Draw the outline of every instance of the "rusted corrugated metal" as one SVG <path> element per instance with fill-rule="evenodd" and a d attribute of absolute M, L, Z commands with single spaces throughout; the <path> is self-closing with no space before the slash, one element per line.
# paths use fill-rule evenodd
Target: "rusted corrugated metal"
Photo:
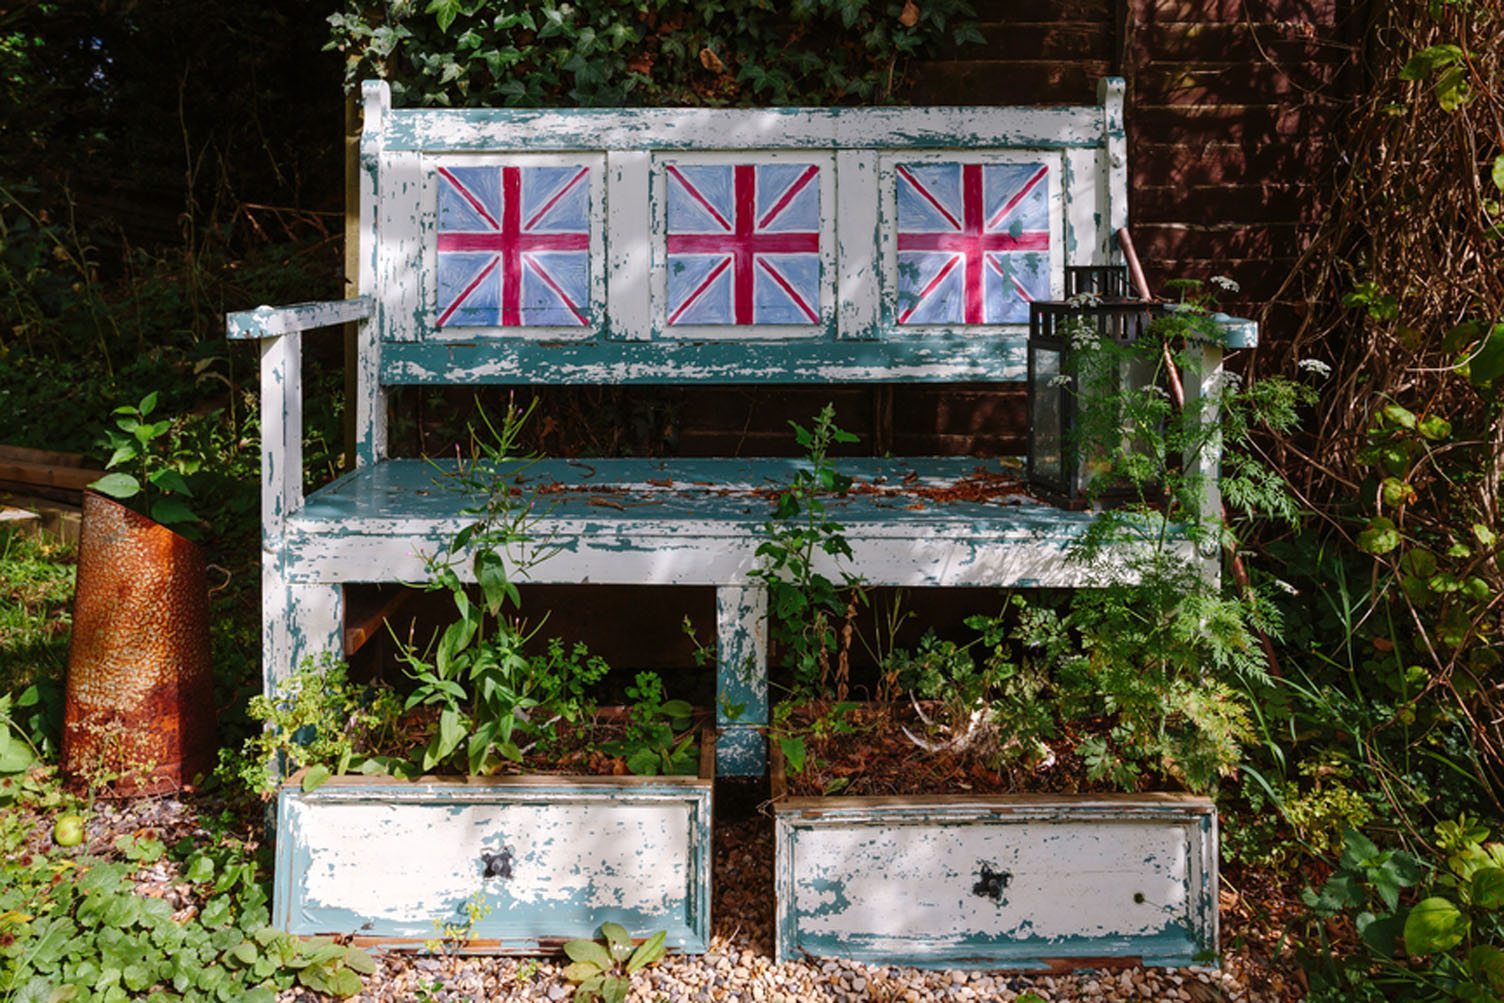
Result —
<path fill-rule="evenodd" d="M 215 745 L 215 716 L 210 655 L 207 582 L 203 555 L 196 544 L 109 498 L 88 491 L 85 495 L 66 693 L 62 764 L 65 773 L 94 782 L 109 780 L 115 793 L 149 793 L 174 789 L 212 768 Z"/>

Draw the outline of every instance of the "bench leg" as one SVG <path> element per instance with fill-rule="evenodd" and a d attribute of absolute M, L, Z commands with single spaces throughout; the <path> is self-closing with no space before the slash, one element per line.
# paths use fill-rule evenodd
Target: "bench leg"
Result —
<path fill-rule="evenodd" d="M 766 727 L 769 718 L 767 658 L 768 654 L 767 629 L 768 596 L 765 587 L 717 587 L 717 723 L 719 731 L 716 749 L 717 776 L 761 777 L 766 771 L 766 741 L 761 729 Z"/>
<path fill-rule="evenodd" d="M 263 648 L 265 655 L 263 670 L 264 692 L 271 696 L 309 657 L 317 661 L 326 654 L 337 659 L 343 657 L 343 595 L 340 585 L 286 584 L 263 582 Z"/>

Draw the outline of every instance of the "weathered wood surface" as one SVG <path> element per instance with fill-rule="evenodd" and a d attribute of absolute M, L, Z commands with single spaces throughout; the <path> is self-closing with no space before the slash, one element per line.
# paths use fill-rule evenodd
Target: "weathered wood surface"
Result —
<path fill-rule="evenodd" d="M 549 460 L 532 464 L 515 484 L 524 500 L 533 491 L 530 552 L 547 557 L 525 573 L 528 582 L 750 585 L 776 494 L 802 464 L 794 459 L 739 460 Z M 1006 491 L 987 501 L 943 501 L 924 498 L 923 491 L 942 492 L 962 482 L 1017 477 L 1018 468 L 957 457 L 895 460 L 852 458 L 841 467 L 859 481 L 856 493 L 826 502 L 855 554 L 845 567 L 872 585 L 935 586 L 978 585 L 1060 587 L 1103 583 L 1110 574 L 1125 575 L 1124 550 L 1092 566 L 1066 561 L 1067 553 L 1093 520 L 1090 513 L 1064 511 Z M 480 499 L 445 488 L 445 465 L 416 460 L 392 460 L 350 474 L 311 496 L 286 527 L 284 574 L 289 582 L 316 585 L 372 581 L 417 581 L 428 577 L 424 562 L 475 517 L 466 514 Z M 838 577 L 842 569 L 821 557 L 823 572 Z"/>
<path fill-rule="evenodd" d="M 1217 819 L 1214 805 L 1206 799 L 1171 795 L 1078 796 L 1028 795 L 1024 796 L 896 798 L 803 798 L 775 802 L 775 878 L 778 959 L 789 960 L 809 955 L 928 967 L 982 967 L 1039 970 L 1099 966 L 1104 958 L 1166 966 L 1214 963 L 1217 952 Z"/>
<path fill-rule="evenodd" d="M 555 950 L 563 940 L 595 937 L 601 923 L 617 921 L 642 938 L 665 929 L 670 948 L 699 953 L 708 945 L 711 899 L 711 776 L 655 778 L 578 778 L 556 777 L 426 778 L 410 782 L 351 777 L 335 778 L 307 795 L 291 783 L 280 792 L 274 915 L 277 925 L 294 933 L 352 935 L 368 946 L 411 949 L 440 938 L 443 924 L 465 929 L 470 942 L 456 949 L 493 954 Z M 466 907 L 474 903 L 490 911 L 470 927 Z M 492 862 L 505 853 L 504 866 Z"/>

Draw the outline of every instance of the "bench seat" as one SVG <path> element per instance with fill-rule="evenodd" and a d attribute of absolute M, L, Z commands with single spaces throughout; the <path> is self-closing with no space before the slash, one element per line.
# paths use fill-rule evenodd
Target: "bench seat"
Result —
<path fill-rule="evenodd" d="M 730 586 L 751 583 L 775 498 L 803 462 L 791 459 L 549 459 L 523 465 L 505 480 L 533 499 L 530 535 L 546 558 L 529 569 L 525 581 L 556 583 Z M 837 468 L 854 479 L 849 495 L 825 500 L 829 514 L 843 525 L 855 557 L 842 565 L 871 585 L 1072 587 L 1086 583 L 1093 569 L 1064 557 L 1094 516 L 1049 506 L 1024 494 L 1013 463 L 967 457 L 853 458 L 836 461 Z M 354 471 L 308 497 L 303 508 L 287 520 L 286 555 L 289 582 L 333 584 L 426 580 L 425 562 L 476 516 L 465 514 L 481 500 L 456 489 L 453 464 L 400 458 Z M 823 570 L 835 579 L 842 570 L 832 565 Z"/>

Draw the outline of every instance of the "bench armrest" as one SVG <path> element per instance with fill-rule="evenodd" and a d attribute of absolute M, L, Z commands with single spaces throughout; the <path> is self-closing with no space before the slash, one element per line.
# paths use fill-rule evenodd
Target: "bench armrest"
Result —
<path fill-rule="evenodd" d="M 274 308 L 266 306 L 227 315 L 227 336 L 233 340 L 259 340 L 261 365 L 260 382 L 263 546 L 270 550 L 280 546 L 287 519 L 303 506 L 301 335 L 303 331 L 369 319 L 374 309 L 370 296 L 350 300 L 306 303 Z"/>
<path fill-rule="evenodd" d="M 233 312 L 226 315 L 226 330 L 228 340 L 256 340 L 278 337 L 296 332 L 344 324 L 369 318 L 374 307 L 372 297 L 363 296 L 348 300 L 308 302 L 279 307 L 261 306 L 253 310 Z"/>

